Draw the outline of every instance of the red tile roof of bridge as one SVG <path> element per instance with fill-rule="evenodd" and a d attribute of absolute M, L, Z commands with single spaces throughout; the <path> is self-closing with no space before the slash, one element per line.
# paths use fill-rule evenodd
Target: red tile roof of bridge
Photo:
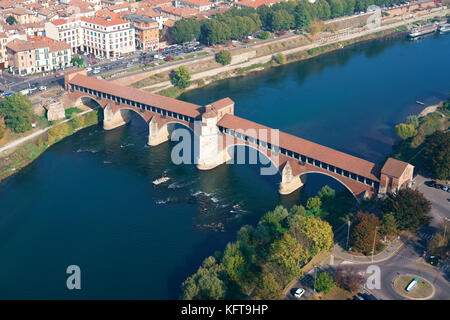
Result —
<path fill-rule="evenodd" d="M 127 87 L 103 80 L 79 74 L 69 81 L 69 83 L 117 96 L 122 98 L 149 105 L 164 109 L 168 111 L 174 112 L 195 118 L 201 115 L 202 106 L 167 97 L 136 89 Z"/>
<path fill-rule="evenodd" d="M 275 143 L 281 147 L 300 154 L 350 172 L 356 174 L 366 177 L 375 181 L 379 181 L 377 175 L 379 168 L 373 163 L 365 160 L 321 145 L 283 132 L 279 130 L 279 143 Z M 268 127 L 230 114 L 225 114 L 217 125 L 238 131 L 241 130 L 256 129 L 253 133 L 257 133 L 259 129 L 274 130 Z M 267 131 L 267 142 L 271 143 L 271 132 Z M 248 130 L 248 135 L 252 136 L 252 130 Z M 252 138 L 259 138 L 257 135 Z"/>

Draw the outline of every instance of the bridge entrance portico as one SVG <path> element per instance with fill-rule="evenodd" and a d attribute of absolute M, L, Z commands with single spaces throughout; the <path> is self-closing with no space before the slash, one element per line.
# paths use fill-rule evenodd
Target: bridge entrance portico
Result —
<path fill-rule="evenodd" d="M 126 124 L 130 119 L 130 112 L 136 112 L 148 125 L 148 144 L 153 147 L 170 139 L 172 124 L 179 124 L 188 128 L 195 133 L 196 152 L 195 163 L 200 170 L 210 170 L 224 163 L 229 163 L 233 158 L 230 150 L 237 146 L 242 145 L 263 154 L 271 163 L 270 167 L 261 168 L 261 175 L 281 174 L 279 189 L 280 194 L 288 194 L 303 186 L 307 173 L 317 173 L 326 175 L 340 182 L 358 199 L 395 191 L 410 184 L 414 167 L 402 161 L 389 159 L 382 168 L 371 162 L 300 138 L 239 117 L 234 115 L 234 102 L 228 97 L 205 106 L 201 106 L 135 89 L 122 86 L 102 80 L 88 77 L 84 70 L 65 74 L 65 85 L 71 99 L 76 104 L 87 98 L 93 99 L 104 111 L 104 130 L 110 130 Z"/>

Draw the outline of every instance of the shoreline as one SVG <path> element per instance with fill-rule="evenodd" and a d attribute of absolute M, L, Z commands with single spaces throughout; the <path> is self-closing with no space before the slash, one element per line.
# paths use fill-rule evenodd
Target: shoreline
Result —
<path fill-rule="evenodd" d="M 406 31 L 397 31 L 396 28 L 381 31 L 382 34 L 375 33 L 351 39 L 328 43 L 312 48 L 318 50 L 313 54 L 308 53 L 313 49 L 304 49 L 284 56 L 287 62 L 279 64 L 272 60 L 262 63 L 256 61 L 248 66 L 244 67 L 236 68 L 230 71 L 219 72 L 211 76 L 199 79 L 194 79 L 189 87 L 181 90 L 172 85 L 169 85 L 162 88 L 157 88 L 154 90 L 148 90 L 151 88 L 140 88 L 143 90 L 162 95 L 168 96 L 172 98 L 177 98 L 183 94 L 190 91 L 203 88 L 216 82 L 234 78 L 243 77 L 249 74 L 262 71 L 268 71 L 272 68 L 283 66 L 302 61 L 306 61 L 320 56 L 329 53 L 359 44 L 372 41 L 396 37 L 406 34 Z M 177 90 L 177 94 L 167 94 L 171 90 Z M 270 56 L 272 57 L 279 54 L 283 54 L 282 51 Z M 154 84 L 156 87 L 158 84 Z"/>
<path fill-rule="evenodd" d="M 75 117 L 69 118 L 42 129 L 20 139 L 13 141 L 8 144 L 1 147 L 0 158 L 0 182 L 17 173 L 32 163 L 37 159 L 50 147 L 70 136 L 86 128 L 99 123 L 99 118 L 95 109 L 90 110 L 86 110 L 80 113 Z M 63 125 L 68 129 L 60 136 L 52 136 L 52 129 L 62 125 Z M 82 126 L 75 128 L 67 126 L 69 125 L 73 126 L 73 120 L 80 117 L 85 122 Z M 7 161 L 13 158 L 15 166 L 7 163 L 2 165 L 2 161 Z M 91 114 L 95 114 L 95 121 L 88 119 Z M 12 152 L 7 152 L 11 148 Z"/>
<path fill-rule="evenodd" d="M 267 71 L 272 68 L 290 64 L 295 62 L 306 61 L 324 54 L 340 50 L 350 46 L 366 42 L 393 37 L 399 37 L 407 31 L 398 29 L 406 25 L 411 22 L 405 22 L 401 25 L 399 25 L 375 32 L 371 32 L 356 37 L 334 41 L 322 41 L 304 46 L 289 49 L 272 54 L 245 61 L 239 64 L 226 66 L 198 73 L 213 73 L 211 75 L 192 80 L 191 85 L 184 90 L 180 90 L 171 85 L 153 90 L 149 90 L 149 87 L 139 89 L 144 90 L 176 98 L 186 92 L 197 89 L 203 88 L 218 81 L 245 76 L 251 73 L 262 71 Z M 1 155 L 6 150 L 9 145 L 14 144 L 14 151 L 10 154 L 16 153 L 18 150 L 25 149 L 27 145 L 31 144 L 35 145 L 35 141 L 53 127 L 54 125 L 19 139 L 1 147 L 0 148 L 0 166 L 2 160 L 10 155 Z M 75 129 L 74 131 L 47 145 L 34 156 L 25 163 L 21 163 L 19 166 L 11 168 L 5 167 L 0 167 L 0 182 L 23 169 L 39 157 L 47 148 L 61 140 L 93 124 Z M 273 61 L 273 56 L 281 54 L 285 57 L 285 62 L 280 64 Z M 228 67 L 232 70 L 217 73 L 217 69 L 223 69 L 223 67 Z M 55 125 L 64 123 L 70 123 L 74 118 L 69 118 Z M 423 109 L 421 113 L 427 109 L 435 106 L 428 106 Z M 150 86 L 158 86 L 165 82 L 161 82 Z M 90 112 L 85 110 L 81 115 Z"/>

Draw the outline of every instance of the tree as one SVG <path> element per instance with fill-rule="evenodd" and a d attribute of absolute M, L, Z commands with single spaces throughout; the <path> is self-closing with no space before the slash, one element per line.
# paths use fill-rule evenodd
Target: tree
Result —
<path fill-rule="evenodd" d="M 224 43 L 231 38 L 231 30 L 230 26 L 226 23 L 222 21 L 215 19 L 208 19 L 201 25 L 201 31 L 202 41 L 207 44 L 212 45 L 219 43 Z"/>
<path fill-rule="evenodd" d="M 321 272 L 318 276 L 317 274 L 316 283 L 316 289 L 320 292 L 328 293 L 335 285 L 335 283 L 332 276 L 325 272 Z"/>
<path fill-rule="evenodd" d="M 278 64 L 280 65 L 286 63 L 286 57 L 281 53 L 279 53 L 273 56 L 273 60 Z"/>
<path fill-rule="evenodd" d="M 383 214 L 381 224 L 382 222 L 381 229 L 381 234 L 388 236 L 394 237 L 398 235 L 398 233 L 399 233 L 395 216 L 393 213 L 390 212 L 388 213 Z"/>
<path fill-rule="evenodd" d="M 430 173 L 432 177 L 436 179 L 449 180 L 450 178 L 450 132 L 437 131 L 425 138 L 424 146 L 421 155 L 422 161 L 425 168 Z"/>
<path fill-rule="evenodd" d="M 373 214 L 358 212 L 355 218 L 351 234 L 351 244 L 353 248 L 367 255 L 372 252 L 375 239 L 375 252 L 381 249 L 382 245 L 380 237 L 380 228 L 381 224 L 379 219 Z"/>
<path fill-rule="evenodd" d="M 8 16 L 6 19 L 6 23 L 8 23 L 10 25 L 17 24 L 17 21 L 14 16 Z"/>
<path fill-rule="evenodd" d="M 310 252 L 311 256 L 313 256 L 323 251 L 328 251 L 332 247 L 333 243 L 333 234 L 331 226 L 327 222 L 320 219 L 310 216 L 305 217 L 299 217 L 298 221 L 292 222 L 292 223 L 289 229 L 289 233 Z"/>
<path fill-rule="evenodd" d="M 283 289 L 279 282 L 275 278 L 273 274 L 269 273 L 264 273 L 257 285 L 255 292 L 255 296 L 261 299 L 268 300 L 276 300 L 280 299 L 282 290 Z"/>
<path fill-rule="evenodd" d="M 249 269 L 249 262 L 246 261 L 246 258 L 243 253 L 240 246 L 240 242 L 233 243 L 228 243 L 226 248 L 224 252 L 224 255 L 222 259 L 222 263 L 226 272 L 232 280 L 239 281 L 243 279 Z"/>
<path fill-rule="evenodd" d="M 5 122 L 4 121 L 3 117 L 0 117 L 0 140 L 4 137 L 6 130 Z"/>
<path fill-rule="evenodd" d="M 264 31 L 260 33 L 259 36 L 260 39 L 265 40 L 269 38 L 270 37 L 270 33 L 266 31 Z"/>
<path fill-rule="evenodd" d="M 358 273 L 356 269 L 353 267 L 338 266 L 334 275 L 334 279 L 336 283 L 340 288 L 344 289 L 353 293 L 358 291 L 361 287 L 364 281 L 364 277 Z"/>
<path fill-rule="evenodd" d="M 404 140 L 415 136 L 416 134 L 417 136 L 417 130 L 414 126 L 414 124 L 406 124 L 402 123 L 400 124 L 395 126 L 395 132 L 397 136 Z"/>
<path fill-rule="evenodd" d="M 409 115 L 407 118 L 407 122 L 408 124 L 412 124 L 414 127 L 414 128 L 418 128 L 419 126 L 419 120 L 417 115 Z"/>
<path fill-rule="evenodd" d="M 186 66 L 183 65 L 178 68 L 170 73 L 170 78 L 173 85 L 179 87 L 180 89 L 184 89 L 188 87 L 190 85 L 190 81 L 191 77 L 190 73 Z"/>
<path fill-rule="evenodd" d="M 295 20 L 295 26 L 300 29 L 305 29 L 310 27 L 311 19 L 307 12 L 303 10 L 299 9 L 301 10 L 295 12 L 294 16 Z"/>
<path fill-rule="evenodd" d="M 438 232 L 428 241 L 427 245 L 428 253 L 431 255 L 442 257 L 444 256 L 446 250 L 448 250 L 448 236 L 444 237 L 444 235 L 442 232 Z"/>
<path fill-rule="evenodd" d="M 72 56 L 71 63 L 74 65 L 80 66 L 84 64 L 84 60 L 80 57 L 78 56 L 74 56 L 73 58 Z"/>
<path fill-rule="evenodd" d="M 311 34 L 315 34 L 324 31 L 326 27 L 323 21 L 319 20 L 320 19 L 316 19 L 311 22 L 310 30 Z"/>
<path fill-rule="evenodd" d="M 228 50 L 222 50 L 217 53 L 216 52 L 215 58 L 216 62 L 220 63 L 223 65 L 227 65 L 231 63 L 232 57 L 231 52 Z"/>
<path fill-rule="evenodd" d="M 201 34 L 200 29 L 200 22 L 195 17 L 190 19 L 185 19 L 177 20 L 171 30 L 171 34 L 174 41 L 178 43 L 187 42 L 199 39 Z"/>
<path fill-rule="evenodd" d="M 284 9 L 273 12 L 271 16 L 271 27 L 273 31 L 278 31 L 282 29 L 292 29 L 295 25 L 295 21 L 294 16 L 286 11 L 286 10 L 285 11 Z"/>
<path fill-rule="evenodd" d="M 14 132 L 21 133 L 31 129 L 31 123 L 32 105 L 30 99 L 26 96 L 19 93 L 16 93 L 3 99 L 0 105 L 0 114 L 4 119 L 6 127 L 14 131 Z"/>
<path fill-rule="evenodd" d="M 389 194 L 382 204 L 382 212 L 387 213 L 392 212 L 395 218 L 399 231 L 408 230 L 415 230 L 424 225 L 427 225 L 430 219 L 427 215 L 431 209 L 431 204 L 419 191 L 408 188 L 399 190 L 396 194 Z"/>
<path fill-rule="evenodd" d="M 320 197 L 316 196 L 317 197 L 312 197 L 307 200 L 306 208 L 311 215 L 317 216 L 320 214 L 321 210 L 322 202 Z"/>
<path fill-rule="evenodd" d="M 308 258 L 309 260 L 310 255 L 307 249 L 293 237 L 289 233 L 284 233 L 281 239 L 277 240 L 271 245 L 270 250 L 270 259 L 274 262 L 283 267 L 292 278 L 298 278 L 301 274 L 301 266 L 307 263 Z"/>
<path fill-rule="evenodd" d="M 335 190 L 334 190 L 327 185 L 324 185 L 318 192 L 318 196 L 321 200 L 325 200 L 336 197 L 335 196 Z"/>
<path fill-rule="evenodd" d="M 333 18 L 339 17 L 343 15 L 344 13 L 344 5 L 342 1 L 343 0 L 328 0 L 329 4 L 330 4 L 331 16 Z"/>
<path fill-rule="evenodd" d="M 206 258 L 195 274 L 185 280 L 182 285 L 182 292 L 181 299 L 186 300 L 203 300 L 212 299 L 216 300 L 224 298 L 226 291 L 226 285 L 223 279 L 224 274 L 223 270 L 223 266 L 217 263 L 214 257 L 211 256 Z"/>

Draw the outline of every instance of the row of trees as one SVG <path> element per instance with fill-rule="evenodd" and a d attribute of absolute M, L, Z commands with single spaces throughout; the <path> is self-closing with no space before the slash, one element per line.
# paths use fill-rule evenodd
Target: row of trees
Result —
<path fill-rule="evenodd" d="M 174 26 L 171 31 L 173 40 L 178 43 L 196 40 L 208 45 L 213 45 L 217 43 L 224 43 L 230 39 L 239 40 L 257 31 L 261 28 L 273 31 L 278 31 L 282 29 L 287 29 L 298 28 L 302 29 L 311 27 L 311 22 L 317 19 L 325 20 L 351 14 L 355 12 L 364 11 L 371 5 L 391 4 L 400 2 L 400 0 L 321 0 L 311 3 L 307 0 L 298 0 L 277 3 L 270 7 L 264 5 L 257 8 L 242 8 L 244 9 L 233 8 L 224 13 L 217 13 L 213 19 L 205 19 L 200 21 L 194 18 L 188 19 L 183 19 L 176 21 Z"/>
<path fill-rule="evenodd" d="M 302 267 L 314 256 L 322 251 L 327 251 L 333 246 L 333 234 L 330 224 L 311 214 L 308 214 L 308 210 L 300 206 L 295 206 L 288 211 L 280 206 L 263 216 L 256 227 L 246 225 L 240 229 L 236 242 L 229 243 L 224 251 L 206 259 L 196 273 L 184 281 L 182 285 L 182 299 L 238 299 L 246 297 L 253 293 L 254 299 L 279 299 L 285 286 L 293 279 L 302 276 Z"/>
<path fill-rule="evenodd" d="M 381 218 L 372 213 L 368 213 L 358 212 L 354 218 L 350 242 L 352 248 L 367 255 L 372 252 L 373 247 L 375 247 L 375 252 L 382 250 L 384 246 L 381 240 L 385 237 L 394 238 L 402 231 L 414 231 L 429 223 L 430 217 L 427 216 L 431 209 L 431 204 L 419 191 L 411 189 L 403 189 L 394 194 L 389 194 L 387 198 L 381 203 Z"/>

